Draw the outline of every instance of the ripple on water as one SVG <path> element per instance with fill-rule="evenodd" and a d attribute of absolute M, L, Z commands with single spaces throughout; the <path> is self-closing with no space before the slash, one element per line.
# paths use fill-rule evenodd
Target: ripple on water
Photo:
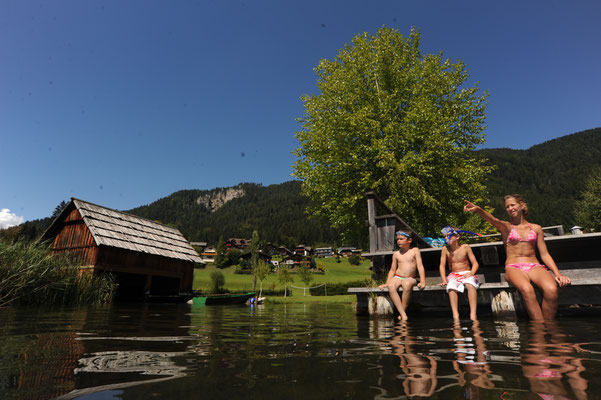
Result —
<path fill-rule="evenodd" d="M 297 304 L 254 307 L 193 307 L 177 305 L 117 305 L 113 307 L 42 311 L 24 309 L 0 310 L 3 362 L 0 366 L 0 389 L 10 397 L 49 398 L 61 396 L 74 398 L 96 393 L 130 399 L 163 398 L 249 398 L 275 399 L 386 398 L 430 397 L 435 398 L 524 398 L 531 394 L 577 398 L 594 398 L 601 390 L 601 382 L 596 378 L 601 371 L 601 334 L 598 330 L 600 319 L 566 320 L 553 324 L 484 320 L 476 322 L 424 317 L 401 323 L 386 318 L 374 319 L 357 317 L 348 305 Z"/>

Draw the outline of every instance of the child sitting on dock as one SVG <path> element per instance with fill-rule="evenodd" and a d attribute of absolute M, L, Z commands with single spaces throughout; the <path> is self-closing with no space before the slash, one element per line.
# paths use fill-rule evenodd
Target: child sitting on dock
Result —
<path fill-rule="evenodd" d="M 408 319 L 406 311 L 410 298 L 413 287 L 417 285 L 419 289 L 425 288 L 425 271 L 422 262 L 420 251 L 417 247 L 411 248 L 412 239 L 410 233 L 403 231 L 398 231 L 396 234 L 396 240 L 399 250 L 393 253 L 392 262 L 385 284 L 378 286 L 382 289 L 387 288 L 392 301 L 399 313 L 399 319 L 404 320 Z M 402 295 L 402 300 L 399 295 L 398 290 L 400 286 L 403 290 Z M 416 269 L 419 273 L 419 284 L 416 278 Z"/>
<path fill-rule="evenodd" d="M 466 287 L 470 311 L 470 320 L 477 320 L 477 294 L 476 290 L 480 286 L 476 275 L 479 265 L 469 245 L 460 243 L 460 231 L 453 227 L 446 227 L 441 230 L 445 238 L 447 245 L 442 249 L 439 268 L 442 281 L 441 286 L 446 286 L 447 291 L 452 312 L 453 319 L 459 320 L 458 301 L 458 292 L 463 293 Z M 450 273 L 447 277 L 446 273 L 446 265 L 448 264 Z"/>

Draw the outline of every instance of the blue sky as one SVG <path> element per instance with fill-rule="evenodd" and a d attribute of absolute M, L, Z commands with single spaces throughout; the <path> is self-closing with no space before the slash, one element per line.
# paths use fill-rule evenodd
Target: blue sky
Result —
<path fill-rule="evenodd" d="M 414 24 L 421 32 L 423 53 L 443 52 L 448 59 L 465 61 L 472 80 L 489 91 L 486 147 L 526 148 L 551 139 L 601 125 L 601 1 L 353 1 L 304 0 L 300 1 L 159 1 L 3 0 L 0 4 L 0 168 L 3 177 L 0 187 L 0 226 L 49 216 L 60 201 L 75 197 L 120 210 L 145 205 L 181 189 L 212 189 L 250 181 L 267 185 L 291 180 L 297 118 L 303 116 L 302 94 L 315 93 L 314 68 L 322 57 L 330 59 L 357 33 L 372 33 L 385 24 L 407 35 Z"/>

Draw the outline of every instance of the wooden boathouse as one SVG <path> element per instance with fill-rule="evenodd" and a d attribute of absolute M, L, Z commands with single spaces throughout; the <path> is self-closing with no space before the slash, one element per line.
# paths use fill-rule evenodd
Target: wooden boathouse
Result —
<path fill-rule="evenodd" d="M 367 196 L 370 251 L 361 255 L 369 259 L 376 279 L 384 279 L 390 267 L 395 244 L 395 231 L 404 230 L 412 232 L 413 242 L 419 247 L 426 274 L 426 288 L 422 291 L 414 289 L 408 312 L 421 310 L 440 311 L 447 316 L 450 312 L 448 297 L 445 288 L 437 285 L 441 282 L 439 270 L 440 257 L 442 248 L 431 246 L 397 215 L 374 193 L 370 192 Z M 559 313 L 574 314 L 601 310 L 601 233 L 577 234 L 563 234 L 563 228 L 555 235 L 543 228 L 546 244 L 552 257 L 563 274 L 571 278 L 572 284 L 559 290 Z M 502 241 L 496 241 L 470 244 L 475 256 L 479 263 L 478 278 L 481 283 L 478 293 L 478 313 L 491 313 L 498 316 L 521 314 L 525 314 L 521 298 L 516 289 L 504 279 L 505 249 Z M 375 287 L 349 288 L 348 292 L 357 295 L 357 314 L 392 314 L 394 310 L 386 289 Z M 467 307 L 465 296 L 459 296 L 460 306 Z"/>
<path fill-rule="evenodd" d="M 200 256 L 177 229 L 136 216 L 97 205 L 73 197 L 39 240 L 50 242 L 54 253 L 68 253 L 71 259 L 83 270 L 88 270 L 93 273 L 110 273 L 117 279 L 119 299 L 141 300 L 155 297 L 172 298 L 186 298 L 192 296 L 193 271 L 194 265 L 201 262 Z"/>

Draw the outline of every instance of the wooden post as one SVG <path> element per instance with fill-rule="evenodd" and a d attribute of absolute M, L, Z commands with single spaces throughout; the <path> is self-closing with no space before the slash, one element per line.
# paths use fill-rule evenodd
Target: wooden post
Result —
<path fill-rule="evenodd" d="M 368 216 L 368 223 L 370 246 L 370 253 L 376 252 L 378 247 L 377 240 L 377 229 L 375 220 L 376 212 L 374 198 L 371 192 L 367 194 Z"/>
<path fill-rule="evenodd" d="M 146 281 L 144 291 L 144 298 L 147 299 L 150 293 L 152 281 L 152 275 L 147 275 L 146 277 Z"/>
<path fill-rule="evenodd" d="M 368 298 L 368 309 L 370 315 L 393 315 L 394 311 L 393 306 L 388 296 L 384 295 L 377 295 L 373 296 L 369 295 Z"/>
<path fill-rule="evenodd" d="M 506 291 L 502 291 L 493 297 L 491 304 L 491 308 L 493 315 L 496 319 L 516 319 L 516 309 L 512 294 Z"/>

